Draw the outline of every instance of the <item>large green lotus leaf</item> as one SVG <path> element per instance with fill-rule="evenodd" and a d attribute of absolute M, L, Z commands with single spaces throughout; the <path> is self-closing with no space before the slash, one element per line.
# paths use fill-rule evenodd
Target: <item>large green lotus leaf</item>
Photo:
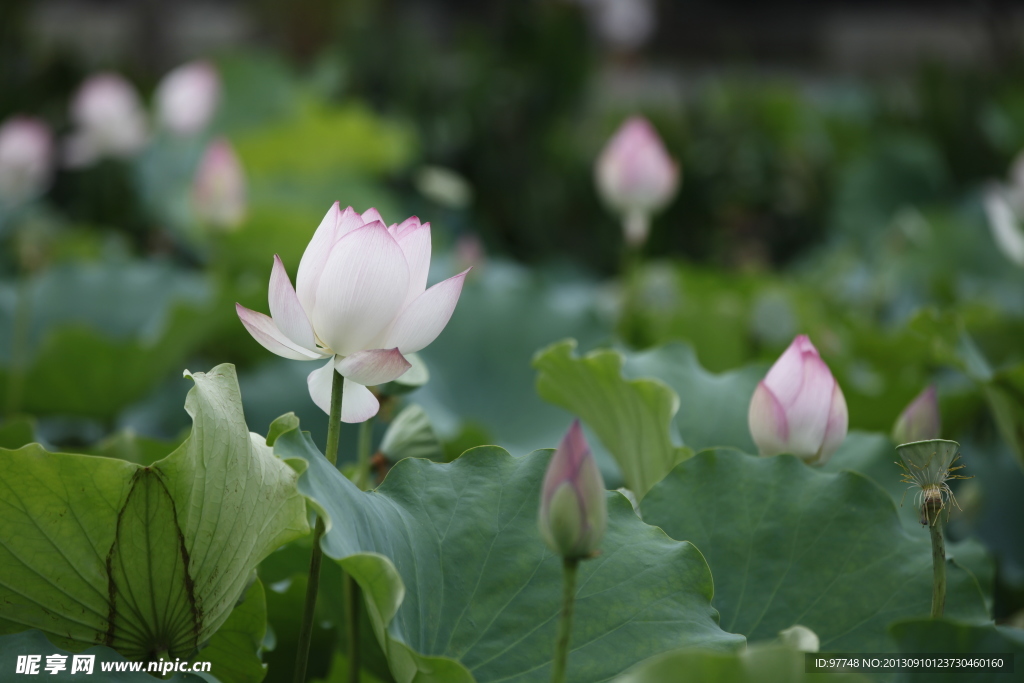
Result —
<path fill-rule="evenodd" d="M 598 350 L 581 357 L 574 355 L 576 340 L 565 340 L 538 352 L 534 359 L 534 367 L 538 370 L 537 391 L 546 400 L 562 407 L 581 418 L 597 435 L 614 458 L 623 474 L 626 486 L 641 498 L 677 464 L 693 452 L 673 442 L 672 420 L 678 409 L 679 399 L 671 389 L 659 380 L 646 379 L 628 380 L 622 376 L 623 356 L 615 350 Z"/>
<path fill-rule="evenodd" d="M 215 674 L 220 683 L 260 683 L 266 675 L 267 671 L 260 657 L 267 626 L 267 607 L 263 584 L 257 579 L 246 590 L 241 600 L 234 608 L 228 618 L 212 637 L 209 642 L 192 660 L 210 662 L 210 671 Z"/>
<path fill-rule="evenodd" d="M 499 445 L 518 456 L 540 448 L 555 448 L 568 427 L 569 420 L 563 411 L 538 397 L 529 363 L 538 349 L 571 336 L 587 349 L 611 334 L 610 325 L 599 314 L 598 289 L 592 281 L 533 270 L 495 259 L 470 272 L 453 317 L 437 340 L 420 353 L 430 372 L 430 382 L 409 395 L 409 400 L 423 406 L 441 439 L 450 440 L 462 431 L 474 431 L 480 436 L 465 446 Z M 439 260 L 433 280 L 462 269 L 454 263 L 445 264 Z"/>
<path fill-rule="evenodd" d="M 695 649 L 683 649 L 655 656 L 635 667 L 625 674 L 614 679 L 613 683 L 666 683 L 670 681 L 680 680 L 680 672 L 685 672 L 686 679 L 703 683 L 821 683 L 835 680 L 831 674 L 805 673 L 805 653 L 777 643 L 754 644 L 744 651 L 732 652 L 718 652 Z M 870 679 L 860 675 L 846 673 L 842 679 L 846 683 L 864 683 Z"/>
<path fill-rule="evenodd" d="M 723 373 L 712 373 L 702 367 L 693 348 L 683 343 L 671 343 L 664 346 L 640 353 L 627 354 L 623 372 L 629 378 L 657 378 L 672 388 L 679 398 L 680 406 L 675 416 L 675 424 L 684 443 L 695 451 L 713 447 L 733 447 L 748 452 L 757 452 L 750 435 L 747 416 L 750 400 L 758 383 L 765 375 L 767 368 L 759 363 Z"/>
<path fill-rule="evenodd" d="M 752 640 L 770 639 L 782 630 L 800 623 L 818 633 L 823 651 L 885 651 L 892 647 L 885 630 L 890 621 L 929 613 L 932 576 L 930 541 L 927 534 L 910 534 L 902 526 L 889 495 L 865 477 L 854 472 L 822 473 L 787 455 L 764 459 L 725 449 L 702 452 L 682 464 L 651 490 L 640 506 L 645 521 L 662 527 L 673 538 L 690 540 L 705 553 L 715 577 L 715 603 L 721 612 L 724 629 L 742 633 Z M 980 623 L 988 620 L 984 601 L 975 578 L 951 562 L 948 567 L 947 614 Z"/>
<path fill-rule="evenodd" d="M 984 672 L 961 668 L 944 671 L 910 672 L 904 674 L 903 680 L 910 682 L 935 683 L 1000 683 L 1004 681 L 1019 680 L 1021 675 L 1021 663 L 1024 659 L 1024 629 L 989 624 L 981 625 L 963 623 L 948 619 L 921 619 L 897 621 L 889 629 L 901 652 L 912 654 L 932 653 L 942 655 L 961 653 L 983 656 L 1002 652 L 1015 658 L 1015 673 Z"/>
<path fill-rule="evenodd" d="M 61 265 L 40 275 L 21 288 L 0 288 L 0 395 L 8 396 L 14 381 L 18 407 L 38 415 L 67 414 L 110 421 L 125 406 L 140 399 L 182 365 L 182 360 L 202 342 L 218 322 L 210 306 L 212 294 L 208 280 L 161 263 L 116 262 Z M 27 316 L 19 316 L 19 298 L 28 296 Z M 23 339 L 23 351 L 16 351 L 18 337 Z"/>
<path fill-rule="evenodd" d="M 300 489 L 327 515 L 331 525 L 321 544 L 360 584 L 378 638 L 389 660 L 394 678 L 400 682 L 539 681 L 548 680 L 561 591 L 561 563 L 540 540 L 536 519 L 541 483 L 551 451 L 539 451 L 517 458 L 496 447 L 474 448 L 449 464 L 409 458 L 398 463 L 376 491 L 362 493 L 319 454 L 306 434 L 294 429 L 279 436 L 274 446 L 279 457 L 304 460 L 308 467 L 300 478 Z M 727 649 L 742 642 L 741 637 L 721 631 L 710 603 L 713 588 L 706 562 L 691 544 L 675 541 L 639 520 L 624 496 L 609 493 L 609 527 L 598 558 L 581 564 L 569 669 L 572 682 L 603 681 L 653 654 L 686 645 Z"/>
<path fill-rule="evenodd" d="M 144 659 L 164 652 L 173 657 L 190 657 L 226 621 L 257 563 L 275 548 L 308 531 L 303 498 L 296 489 L 294 472 L 274 457 L 261 438 L 246 430 L 233 365 L 220 365 L 209 373 L 195 373 L 185 407 L 195 423 L 191 434 L 173 454 L 149 467 L 114 459 L 84 455 L 49 453 L 35 443 L 15 451 L 0 450 L 3 473 L 0 512 L 0 563 L 5 568 L 0 587 L 0 633 L 39 628 L 59 646 L 77 649 L 104 643 L 130 659 Z"/>
<path fill-rule="evenodd" d="M 117 663 L 126 668 L 130 665 L 119 653 L 105 646 L 93 646 L 80 652 L 55 646 L 39 630 L 30 630 L 0 636 L 0 674 L 3 681 L 20 681 L 33 680 L 31 676 L 15 674 L 19 655 L 41 655 L 38 678 L 48 681 L 71 683 L 78 681 L 100 681 L 104 683 L 156 683 L 159 679 L 146 673 L 121 671 L 102 672 L 101 663 Z M 208 674 L 178 673 L 166 681 L 170 683 L 218 683 L 218 679 Z M 94 655 L 93 674 L 81 672 L 70 674 L 73 654 Z M 48 655 L 65 655 L 66 670 L 53 674 L 45 670 Z"/>

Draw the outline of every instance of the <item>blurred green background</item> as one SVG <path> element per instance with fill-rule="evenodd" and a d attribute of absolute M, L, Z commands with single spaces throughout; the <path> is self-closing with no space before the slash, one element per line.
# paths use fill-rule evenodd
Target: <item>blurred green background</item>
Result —
<path fill-rule="evenodd" d="M 223 83 L 220 103 L 211 124 L 185 140 L 153 126 L 148 143 L 136 154 L 74 169 L 60 162 L 37 197 L 0 208 L 0 446 L 38 440 L 53 447 L 151 461 L 173 448 L 190 424 L 181 404 L 190 385 L 180 374 L 228 361 L 237 364 L 249 427 L 262 434 L 279 414 L 294 410 L 322 444 L 327 420 L 307 396 L 305 376 L 313 367 L 271 356 L 250 338 L 234 315 L 235 301 L 263 312 L 273 254 L 294 274 L 306 244 L 331 203 L 379 209 L 389 223 L 416 214 L 433 225 L 432 283 L 474 265 L 455 316 L 441 337 L 423 353 L 432 381 L 405 399 L 425 407 L 449 457 L 480 443 L 499 443 L 517 455 L 556 444 L 568 417 L 536 396 L 533 352 L 568 336 L 585 350 L 608 345 L 636 351 L 676 341 L 691 345 L 702 367 L 717 373 L 753 364 L 762 371 L 798 333 L 809 333 L 846 393 L 852 430 L 888 432 L 903 407 L 930 382 L 938 385 L 946 437 L 962 441 L 969 479 L 956 489 L 965 514 L 955 514 L 951 534 L 979 539 L 995 559 L 995 619 L 1024 622 L 1024 488 L 1024 270 L 998 248 L 982 203 L 992 183 L 1005 183 L 1024 140 L 1024 20 L 1013 3 L 731 3 L 577 0 L 477 3 L 435 0 L 161 3 L 7 0 L 0 8 L 0 119 L 29 114 L 50 125 L 58 152 L 74 127 L 68 111 L 76 88 L 89 74 L 110 69 L 128 78 L 150 111 L 154 91 L 166 71 L 193 58 L 210 59 Z M 618 219 L 603 206 L 593 184 L 593 160 L 624 117 L 647 115 L 682 168 L 682 188 L 671 205 L 654 219 L 631 316 L 620 315 L 622 239 Z M 246 219 L 230 231 L 204 225 L 189 206 L 195 169 L 208 143 L 223 136 L 234 146 L 246 177 Z M 276 647 L 263 657 L 284 676 L 306 548 L 274 555 L 264 578 Z M 333 660 L 325 647 L 311 669 L 325 677 Z M 343 458 L 354 451 L 355 428 L 344 428 Z M 340 637 L 329 623 L 316 634 L 323 645 Z"/>

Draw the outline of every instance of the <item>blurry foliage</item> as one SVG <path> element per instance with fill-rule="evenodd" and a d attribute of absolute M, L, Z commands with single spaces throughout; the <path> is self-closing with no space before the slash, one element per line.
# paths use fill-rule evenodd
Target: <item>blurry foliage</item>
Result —
<path fill-rule="evenodd" d="M 1024 95 L 1018 66 L 983 74 L 930 67 L 899 83 L 806 83 L 740 74 L 688 81 L 682 105 L 643 107 L 681 163 L 684 181 L 677 200 L 655 219 L 633 311 L 625 325 L 619 317 L 622 288 L 593 274 L 612 274 L 620 261 L 621 231 L 593 190 L 592 160 L 628 110 L 620 102 L 594 103 L 601 64 L 572 3 L 504 3 L 471 9 L 444 32 L 416 13 L 390 13 L 390 3 L 355 2 L 317 12 L 318 26 L 287 26 L 292 48 L 310 35 L 327 48 L 293 66 L 271 51 L 218 56 L 225 97 L 211 130 L 188 142 L 161 137 L 138 159 L 58 173 L 46 198 L 0 226 L 0 446 L 13 449 L 31 441 L 148 465 L 170 452 L 188 427 L 181 370 L 235 362 L 249 428 L 262 434 L 275 417 L 293 410 L 322 444 L 327 422 L 307 394 L 305 377 L 316 365 L 270 357 L 237 323 L 233 302 L 264 311 L 272 256 L 279 253 L 293 278 L 303 250 L 331 202 L 378 208 L 388 222 L 416 213 L 434 222 L 435 282 L 463 267 L 450 246 L 461 232 L 482 236 L 489 254 L 478 254 L 454 319 L 422 356 L 432 378 L 425 386 L 393 402 L 392 417 L 414 402 L 428 419 L 398 421 L 387 443 L 449 461 L 474 445 L 499 444 L 517 456 L 558 443 L 570 414 L 541 400 L 530 364 L 535 352 L 569 336 L 578 340 L 580 356 L 610 346 L 624 354 L 622 380 L 657 377 L 680 398 L 669 428 L 690 448 L 725 446 L 753 450 L 745 427 L 748 396 L 766 368 L 798 333 L 809 333 L 844 390 L 854 431 L 829 468 L 856 470 L 875 480 L 898 502 L 887 432 L 901 410 L 929 381 L 939 386 L 944 437 L 960 440 L 973 478 L 956 488 L 962 507 L 950 527 L 962 560 L 994 594 L 993 615 L 1001 620 L 1024 608 L 1024 546 L 1020 541 L 1024 451 L 1024 275 L 995 248 L 978 201 L 983 182 L 1001 176 L 1024 142 Z M 36 59 L 13 27 L 26 2 L 0 5 L 0 118 L 19 110 L 41 116 L 64 133 L 68 98 L 83 73 L 65 54 Z M 195 224 L 189 210 L 191 175 L 204 145 L 219 134 L 232 140 L 247 172 L 248 218 L 236 232 L 208 232 Z M 261 564 L 270 624 L 267 681 L 288 680 L 309 541 L 301 538 Z M 416 189 L 424 165 L 456 171 L 472 189 L 469 206 L 442 206 Z M 331 652 L 346 636 L 326 615 L 316 632 L 311 674 L 328 678 L 345 667 Z M 591 439 L 608 485 L 623 483 L 612 452 Z M 341 594 L 332 567 L 325 575 L 324 603 L 336 614 Z M 365 658 L 368 671 L 387 681 L 385 657 L 378 650 Z M 342 429 L 342 460 L 354 458 L 355 428 Z M 906 644 L 930 628 L 909 623 L 895 633 Z M 946 635 L 987 630 L 948 623 Z M 156 77 L 144 74 L 137 81 L 148 95 Z M 389 432 L 381 419 L 374 443 Z"/>

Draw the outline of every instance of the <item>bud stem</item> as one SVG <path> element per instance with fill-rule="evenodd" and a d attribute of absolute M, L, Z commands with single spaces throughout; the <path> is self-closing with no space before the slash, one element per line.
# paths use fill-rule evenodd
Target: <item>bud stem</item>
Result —
<path fill-rule="evenodd" d="M 945 559 L 944 541 L 940 519 L 941 507 L 926 504 L 926 512 L 928 516 L 932 547 L 933 569 L 933 588 L 931 614 L 931 618 L 939 618 L 943 616 L 946 590 Z"/>
<path fill-rule="evenodd" d="M 571 633 L 575 597 L 576 581 L 579 560 L 565 558 L 563 562 L 563 601 L 555 648 L 552 673 L 552 683 L 564 683 L 566 676 L 566 669 Z"/>
<path fill-rule="evenodd" d="M 320 541 L 325 531 L 325 525 L 322 518 L 317 517 L 313 539 L 313 543 L 303 615 L 299 633 L 293 681 L 297 683 L 304 683 L 306 675 L 320 575 L 323 554 Z M 336 464 L 340 433 L 341 411 L 344 383 L 344 379 L 339 373 L 333 372 L 331 407 L 325 456 L 332 465 Z"/>

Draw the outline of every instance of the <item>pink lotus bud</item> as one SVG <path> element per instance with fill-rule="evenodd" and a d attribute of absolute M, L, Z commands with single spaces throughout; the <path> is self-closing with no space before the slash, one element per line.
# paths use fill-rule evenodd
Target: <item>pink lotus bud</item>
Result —
<path fill-rule="evenodd" d="M 180 66 L 168 73 L 161 81 L 155 93 L 155 100 L 159 121 L 175 134 L 183 136 L 192 135 L 204 129 L 213 117 L 220 98 L 221 83 L 218 73 L 213 65 L 205 61 L 195 61 Z"/>
<path fill-rule="evenodd" d="M 607 204 L 626 218 L 626 240 L 634 244 L 644 243 L 647 236 L 647 224 L 651 215 L 665 207 L 675 196 L 679 182 L 679 165 L 669 155 L 653 126 L 644 117 L 634 116 L 627 120 L 611 138 L 599 157 L 595 168 L 596 182 L 600 193 Z"/>
<path fill-rule="evenodd" d="M 244 219 L 246 210 L 246 182 L 243 168 L 230 143 L 226 139 L 222 138 L 211 143 L 205 152 L 196 172 L 193 184 L 193 195 L 195 211 L 200 220 L 209 225 L 231 231 L 238 227 Z"/>
<path fill-rule="evenodd" d="M 552 456 L 544 479 L 538 520 L 541 535 L 549 547 L 564 558 L 576 560 L 594 556 L 607 527 L 606 493 L 604 483 L 578 421 L 576 419 Z"/>
<path fill-rule="evenodd" d="M 0 204 L 14 206 L 37 196 L 45 190 L 49 183 L 52 171 L 53 142 L 50 128 L 39 119 L 15 115 L 7 120 L 0 127 Z"/>
<path fill-rule="evenodd" d="M 77 128 L 67 143 L 66 160 L 71 166 L 86 166 L 104 156 L 129 157 L 135 154 L 145 145 L 147 136 L 146 116 L 137 93 L 133 86 L 120 75 L 113 73 L 102 73 L 89 78 L 81 85 L 72 102 L 71 117 Z"/>
<path fill-rule="evenodd" d="M 892 437 L 897 444 L 903 444 L 920 441 L 939 439 L 941 426 L 939 409 L 935 385 L 930 385 L 924 390 L 906 407 L 897 420 L 893 428 Z"/>
<path fill-rule="evenodd" d="M 759 383 L 752 397 L 748 415 L 749 428 L 762 456 L 771 456 L 787 453 L 797 456 L 810 464 L 824 464 L 845 439 L 848 425 L 848 411 L 843 393 L 828 368 L 806 335 L 799 335 L 770 369 L 764 380 Z"/>

